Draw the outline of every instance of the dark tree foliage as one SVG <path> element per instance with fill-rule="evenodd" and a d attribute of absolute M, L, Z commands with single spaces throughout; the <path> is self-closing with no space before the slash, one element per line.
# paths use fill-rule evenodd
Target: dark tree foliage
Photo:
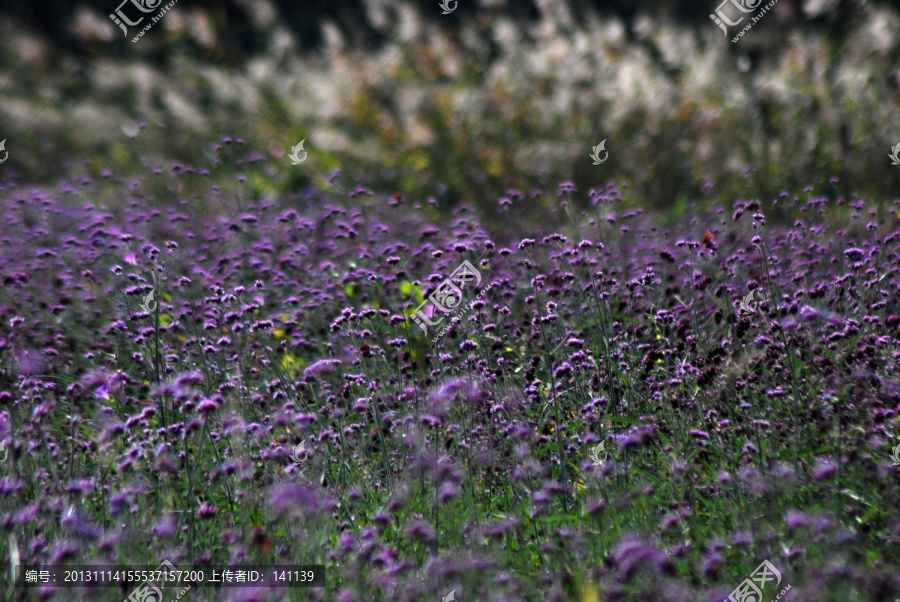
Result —
<path fill-rule="evenodd" d="M 321 23 L 325 19 L 335 22 L 352 45 L 363 48 L 377 46 L 383 37 L 368 20 L 362 0 L 317 0 L 300 2 L 272 0 L 287 25 L 297 36 L 303 50 L 312 50 L 322 45 Z M 112 13 L 120 3 L 116 0 L 85 0 L 78 2 L 63 0 L 6 0 L 3 13 L 15 23 L 22 25 L 47 38 L 59 53 L 92 54 L 90 44 L 73 37 L 69 25 L 78 6 L 87 6 L 103 14 Z M 674 3 L 662 0 L 568 0 L 577 19 L 591 12 L 622 17 L 629 26 L 639 14 L 665 15 L 680 23 L 702 27 L 710 26 L 709 14 L 719 5 L 720 0 L 680 0 Z M 215 0 L 180 0 L 181 5 L 201 9 L 210 15 L 222 35 L 220 42 L 223 54 L 236 59 L 265 50 L 263 32 L 254 30 L 247 17 L 246 6 L 253 1 Z M 841 0 L 832 11 L 814 20 L 805 19 L 801 8 L 802 0 L 778 0 L 789 6 L 797 18 L 792 28 L 825 27 L 835 38 L 841 38 L 853 21 L 850 17 L 859 10 L 859 0 Z M 460 9 L 449 15 L 442 15 L 437 6 L 439 0 L 418 0 L 417 4 L 423 17 L 451 28 L 457 27 L 473 9 L 460 0 Z M 539 9 L 532 0 L 508 0 L 503 12 L 520 21 L 539 19 Z"/>

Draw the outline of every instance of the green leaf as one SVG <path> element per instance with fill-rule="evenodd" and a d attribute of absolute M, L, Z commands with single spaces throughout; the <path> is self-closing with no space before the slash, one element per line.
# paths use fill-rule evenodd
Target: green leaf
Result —
<path fill-rule="evenodd" d="M 662 487 L 662 481 L 656 477 L 642 470 L 632 467 L 631 471 L 651 481 L 657 485 L 657 486 Z"/>

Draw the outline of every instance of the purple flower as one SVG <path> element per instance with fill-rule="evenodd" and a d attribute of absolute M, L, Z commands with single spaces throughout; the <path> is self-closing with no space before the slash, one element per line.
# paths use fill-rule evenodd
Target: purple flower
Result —
<path fill-rule="evenodd" d="M 196 408 L 199 413 L 204 414 L 209 414 L 213 412 L 218 408 L 216 402 L 211 399 L 205 399 L 199 403 Z"/>
<path fill-rule="evenodd" d="M 177 525 L 174 519 L 171 515 L 165 515 L 157 521 L 155 525 L 150 529 L 154 537 L 165 538 L 170 538 L 175 536 L 177 532 Z"/>
<path fill-rule="evenodd" d="M 665 552 L 648 542 L 633 536 L 627 536 L 614 547 L 613 555 L 618 571 L 617 581 L 624 583 L 630 582 L 638 569 L 643 567 L 655 573 L 670 567 L 671 563 Z"/>
<path fill-rule="evenodd" d="M 313 380 L 320 376 L 330 374 L 334 372 L 337 366 L 343 363 L 341 360 L 335 359 L 325 359 L 314 363 L 304 370 L 304 377 L 308 380 Z"/>
<path fill-rule="evenodd" d="M 858 248 L 852 247 L 844 250 L 844 255 L 848 257 L 851 261 L 856 262 L 861 262 L 865 257 L 864 251 Z"/>
<path fill-rule="evenodd" d="M 785 515 L 785 525 L 789 528 L 795 528 L 806 525 L 808 520 L 805 514 L 798 510 L 789 510 Z"/>
<path fill-rule="evenodd" d="M 405 528 L 405 534 L 407 538 L 413 541 L 426 542 L 434 542 L 435 536 L 433 529 L 426 523 L 422 521 L 413 521 Z"/>
<path fill-rule="evenodd" d="M 277 516 L 297 515 L 304 516 L 319 512 L 323 507 L 320 497 L 311 485 L 301 485 L 293 483 L 285 483 L 275 487 L 270 496 L 270 505 Z"/>
<path fill-rule="evenodd" d="M 813 471 L 813 480 L 820 481 L 828 479 L 834 476 L 837 472 L 837 465 L 829 460 L 818 460 Z"/>
<path fill-rule="evenodd" d="M 217 512 L 215 507 L 213 504 L 204 502 L 203 504 L 202 502 L 198 511 L 198 517 L 201 519 L 206 519 L 211 518 L 215 516 Z"/>

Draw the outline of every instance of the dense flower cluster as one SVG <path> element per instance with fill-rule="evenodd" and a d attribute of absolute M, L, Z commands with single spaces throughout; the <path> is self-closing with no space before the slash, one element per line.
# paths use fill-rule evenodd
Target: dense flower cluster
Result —
<path fill-rule="evenodd" d="M 0 196 L 0 437 L 10 453 L 0 467 L 1 562 L 125 564 L 324 563 L 330 586 L 303 593 L 316 600 L 428 600 L 454 589 L 466 600 L 722 600 L 766 557 L 789 578 L 796 599 L 886 600 L 897 597 L 900 468 L 891 465 L 900 401 L 900 227 L 896 205 L 785 194 L 774 204 L 743 200 L 668 228 L 620 202 L 615 184 L 581 198 L 572 184 L 561 186 L 559 222 L 529 233 L 495 227 L 529 200 L 511 190 L 497 204 L 498 217 L 480 222 L 465 205 L 437 224 L 422 202 L 359 191 L 342 199 L 311 188 L 292 200 L 230 198 L 213 188 L 216 209 L 162 194 L 144 180 L 64 181 L 55 193 L 5 183 Z M 465 259 L 479 270 L 482 281 L 465 289 L 465 308 L 438 339 L 412 325 L 412 313 Z M 233 591 L 218 599 L 288 599 L 286 591 Z M 180 166 L 166 177 L 197 189 L 204 182 L 194 169 Z M 608 459 L 596 466 L 588 454 L 603 441 Z M 757 291 L 752 314 L 737 311 L 750 291 Z M 102 600 L 97 592 L 68 590 L 56 594 Z M 151 291 L 158 306 L 141 308 Z"/>

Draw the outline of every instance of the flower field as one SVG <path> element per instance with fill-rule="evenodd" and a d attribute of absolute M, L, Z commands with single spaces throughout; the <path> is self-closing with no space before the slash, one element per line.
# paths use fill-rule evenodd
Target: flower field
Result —
<path fill-rule="evenodd" d="M 0 437 L 8 454 L 0 466 L 0 550 L 6 599 L 122 600 L 130 593 L 116 589 L 12 588 L 10 565 L 92 564 L 216 566 L 241 563 L 325 566 L 325 588 L 192 588 L 181 600 L 725 600 L 765 560 L 779 572 L 765 595 L 788 588 L 784 600 L 892 600 L 899 596 L 900 480 L 896 414 L 900 396 L 900 202 L 839 196 L 835 179 L 759 201 L 741 199 L 669 221 L 642 211 L 622 182 L 584 191 L 565 181 L 552 190 L 507 191 L 482 218 L 464 204 L 442 214 L 433 199 L 350 186 L 337 171 L 328 176 L 335 186 L 310 186 L 291 198 L 242 193 L 245 176 L 226 184 L 203 168 L 176 163 L 132 177 L 78 175 L 41 189 L 6 180 L 0 193 Z M 547 220 L 525 227 L 517 217 L 536 204 L 553 207 Z M 466 260 L 473 269 L 451 290 L 446 284 Z"/>
<path fill-rule="evenodd" d="M 8 0 L 0 23 L 0 600 L 87 602 L 900 602 L 900 10 L 888 0 L 641 0 L 348 0 L 298 3 L 287 0 L 131 0 L 48 3 Z"/>

